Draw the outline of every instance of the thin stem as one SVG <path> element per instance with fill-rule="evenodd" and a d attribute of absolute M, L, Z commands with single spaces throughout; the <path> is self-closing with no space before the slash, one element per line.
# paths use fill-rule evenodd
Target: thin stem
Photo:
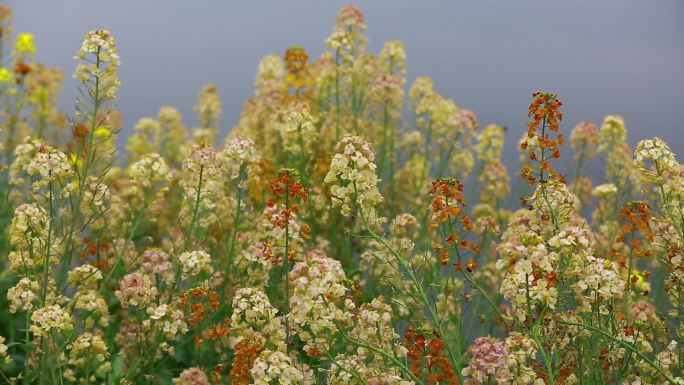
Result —
<path fill-rule="evenodd" d="M 589 325 L 577 323 L 568 322 L 564 321 L 556 321 L 559 323 L 566 325 L 581 327 L 588 330 L 598 333 L 612 340 L 625 348 L 629 350 L 638 356 L 665 378 L 669 383 L 673 384 L 677 384 L 674 380 L 657 365 L 650 359 L 633 346 L 621 340 L 616 338 L 609 334 L 595 327 Z"/>
<path fill-rule="evenodd" d="M 289 304 L 290 296 L 290 288 L 289 275 L 290 271 L 289 252 L 289 240 L 290 236 L 289 231 L 289 217 L 285 216 L 285 246 L 284 269 L 285 291 L 285 309 L 286 345 L 288 353 L 290 348 L 290 331 L 289 318 L 290 308 Z M 289 213 L 290 202 L 289 201 L 289 184 L 286 184 L 285 197 L 285 207 L 286 213 Z"/>
<path fill-rule="evenodd" d="M 194 204 L 193 211 L 192 219 L 190 225 L 189 230 L 185 238 L 183 251 L 187 251 L 190 244 L 190 240 L 194 234 L 199 211 L 199 206 L 201 198 L 201 192 L 203 183 L 204 167 L 202 164 L 200 168 L 198 185 Z"/>

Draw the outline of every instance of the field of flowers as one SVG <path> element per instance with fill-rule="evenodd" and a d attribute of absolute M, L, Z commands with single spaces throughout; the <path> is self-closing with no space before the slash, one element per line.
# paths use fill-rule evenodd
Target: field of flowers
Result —
<path fill-rule="evenodd" d="M 622 117 L 608 115 L 600 126 L 588 121 L 566 129 L 559 96 L 541 91 L 532 95 L 524 137 L 514 139 L 520 153 L 520 168 L 511 170 L 500 160 L 507 130 L 494 124 L 479 128 L 477 116 L 434 91 L 430 78 L 420 77 L 405 85 L 405 55 L 401 42 L 388 40 L 377 55 L 367 52 L 363 13 L 354 6 L 342 7 L 327 42 L 328 51 L 313 61 L 299 45 L 288 48 L 282 57 L 268 54 L 257 66 L 255 95 L 246 101 L 238 123 L 224 139 L 219 136 L 222 105 L 215 85 L 202 87 L 196 107 L 200 126 L 187 130 L 177 109 L 164 106 L 155 117 L 141 119 L 122 149 L 116 146 L 122 122 L 116 109 L 119 57 L 114 37 L 106 30 L 89 31 L 74 59 L 81 93 L 73 112 L 63 113 L 55 107 L 64 74 L 36 61 L 32 34 L 13 35 L 10 8 L 0 6 L 0 123 L 2 139 L 0 158 L 0 382 L 18 384 L 358 384 L 521 384 L 683 384 L 684 171 L 667 144 L 659 138 L 643 140 L 632 151 Z M 561 152 L 572 153 L 569 170 L 558 165 Z"/>

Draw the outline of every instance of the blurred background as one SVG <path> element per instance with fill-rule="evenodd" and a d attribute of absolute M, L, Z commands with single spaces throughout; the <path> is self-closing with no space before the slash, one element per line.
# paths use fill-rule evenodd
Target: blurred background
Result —
<path fill-rule="evenodd" d="M 527 109 L 533 90 L 555 91 L 564 103 L 565 119 L 562 129 L 567 134 L 578 121 L 590 120 L 600 124 L 606 114 L 624 115 L 632 144 L 644 137 L 661 136 L 678 155 L 684 155 L 684 3 L 680 0 L 625 1 L 621 0 L 584 0 L 568 2 L 541 0 L 494 1 L 442 1 L 375 0 L 355 2 L 365 11 L 370 51 L 377 52 L 385 40 L 398 39 L 406 45 L 408 80 L 423 75 L 433 78 L 437 91 L 479 114 L 480 126 L 495 122 L 510 128 L 504 159 L 516 159 L 516 143 L 525 128 Z M 179 107 L 189 128 L 198 122 L 193 110 L 200 86 L 213 81 L 220 89 L 224 111 L 221 128 L 225 133 L 237 122 L 244 100 L 253 94 L 255 67 L 262 56 L 271 53 L 282 54 L 288 46 L 298 44 L 306 48 L 313 59 L 323 52 L 338 9 L 348 2 L 312 0 L 244 0 L 236 1 L 170 0 L 118 1 L 84 0 L 12 0 L 7 3 L 14 9 L 14 31 L 35 33 L 38 60 L 63 69 L 67 79 L 61 98 L 61 108 L 69 113 L 78 94 L 76 82 L 70 76 L 76 63 L 73 57 L 88 29 L 108 28 L 116 38 L 121 57 L 120 77 L 123 83 L 117 100 L 126 127 L 121 137 L 127 137 L 140 117 L 155 116 L 162 104 Z"/>

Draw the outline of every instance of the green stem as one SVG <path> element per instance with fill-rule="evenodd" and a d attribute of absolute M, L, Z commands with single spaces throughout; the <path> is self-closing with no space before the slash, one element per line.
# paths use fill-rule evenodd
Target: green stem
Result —
<path fill-rule="evenodd" d="M 285 311 L 286 341 L 286 348 L 289 353 L 290 346 L 290 331 L 289 318 L 290 308 L 289 304 L 290 296 L 290 288 L 289 275 L 290 271 L 289 252 L 289 218 L 285 216 L 285 245 L 284 268 L 285 292 Z M 285 208 L 286 212 L 289 212 L 289 194 L 289 184 L 285 192 Z"/>
<path fill-rule="evenodd" d="M 199 212 L 199 208 L 201 197 L 201 192 L 203 183 L 204 167 L 202 164 L 200 167 L 199 178 L 195 200 L 193 209 L 193 213 L 192 218 L 188 232 L 185 237 L 183 252 L 187 251 L 190 244 L 190 240 L 194 234 Z"/>
<path fill-rule="evenodd" d="M 600 334 L 612 340 L 616 343 L 620 345 L 629 350 L 638 356 L 654 369 L 661 375 L 670 383 L 676 385 L 677 383 L 657 365 L 650 359 L 633 346 L 621 340 L 616 338 L 609 334 L 595 327 L 588 325 L 584 324 L 561 321 L 556 322 L 566 325 L 580 327 Z"/>

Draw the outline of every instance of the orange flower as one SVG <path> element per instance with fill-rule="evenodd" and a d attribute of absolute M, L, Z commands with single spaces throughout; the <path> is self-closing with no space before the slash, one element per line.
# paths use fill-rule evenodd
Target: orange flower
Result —
<path fill-rule="evenodd" d="M 295 95 L 299 95 L 299 90 L 310 86 L 312 82 L 311 76 L 311 72 L 308 65 L 308 54 L 304 48 L 300 46 L 292 46 L 287 49 L 284 56 L 285 66 L 287 70 L 285 81 L 287 87 L 295 90 Z"/>
<path fill-rule="evenodd" d="M 637 256 L 648 257 L 652 255 L 651 251 L 641 247 L 644 240 L 649 241 L 653 240 L 654 236 L 653 232 L 650 227 L 651 214 L 649 205 L 645 202 L 641 201 L 631 201 L 626 204 L 620 209 L 619 218 L 622 222 L 619 230 L 619 234 L 616 239 L 619 242 L 628 243 Z M 641 237 L 637 236 L 640 232 Z"/>
<path fill-rule="evenodd" d="M 546 131 L 547 127 L 551 132 L 557 132 L 560 127 L 559 125 L 562 120 L 563 116 L 560 110 L 562 103 L 558 100 L 556 94 L 548 93 L 535 92 L 528 111 L 528 117 L 532 118 L 528 125 L 528 140 L 522 142 L 520 146 L 522 150 L 528 151 L 529 159 L 539 164 L 539 174 L 535 176 L 533 171 L 527 166 L 523 169 L 522 176 L 532 185 L 537 182 L 546 183 L 545 173 L 552 179 L 560 178 L 553 169 L 549 161 L 550 158 L 557 159 L 562 155 L 559 146 L 564 143 L 564 137 L 558 134 L 555 139 Z"/>
<path fill-rule="evenodd" d="M 246 338 L 241 340 L 236 344 L 234 349 L 235 355 L 231 365 L 231 369 L 229 373 L 232 379 L 231 383 L 235 385 L 248 385 L 250 382 L 250 370 L 255 360 L 264 349 L 264 347 L 254 338 Z"/>
<path fill-rule="evenodd" d="M 271 223 L 279 227 L 284 229 L 292 216 L 292 213 L 298 213 L 299 207 L 297 204 L 290 201 L 299 199 L 303 202 L 306 202 L 308 198 L 308 189 L 301 183 L 298 171 L 294 169 L 284 168 L 279 171 L 277 177 L 269 182 L 269 189 L 276 197 L 281 196 L 285 196 L 287 208 L 281 210 L 279 215 L 273 215 L 271 218 Z M 268 207 L 274 207 L 276 204 L 275 198 L 268 201 Z"/>
<path fill-rule="evenodd" d="M 429 225 L 429 229 L 437 229 L 441 227 L 444 232 L 443 237 L 444 245 L 437 243 L 434 246 L 442 264 L 446 266 L 449 262 L 449 246 L 458 247 L 466 251 L 480 250 L 477 245 L 468 243 L 459 232 L 463 231 L 467 232 L 472 231 L 473 227 L 471 219 L 464 213 L 465 201 L 463 195 L 463 186 L 460 182 L 450 178 L 436 180 L 432 182 L 430 193 L 433 197 L 431 204 L 432 220 Z M 460 225 L 460 229 L 456 228 Z"/>
<path fill-rule="evenodd" d="M 197 327 L 201 321 L 207 317 L 207 307 L 203 301 L 207 301 L 209 309 L 211 312 L 218 310 L 220 305 L 218 293 L 203 286 L 200 286 L 190 289 L 181 294 L 177 302 L 178 308 L 184 310 L 188 307 L 189 313 L 188 323 L 193 327 Z"/>
<path fill-rule="evenodd" d="M 439 332 L 432 331 L 432 338 L 428 339 L 424 332 L 412 328 L 406 333 L 404 345 L 407 350 L 407 356 L 410 362 L 410 369 L 415 376 L 419 378 L 426 376 L 427 384 L 441 384 L 454 385 L 458 384 L 457 373 L 446 358 L 445 351 L 445 343 L 441 340 Z"/>

